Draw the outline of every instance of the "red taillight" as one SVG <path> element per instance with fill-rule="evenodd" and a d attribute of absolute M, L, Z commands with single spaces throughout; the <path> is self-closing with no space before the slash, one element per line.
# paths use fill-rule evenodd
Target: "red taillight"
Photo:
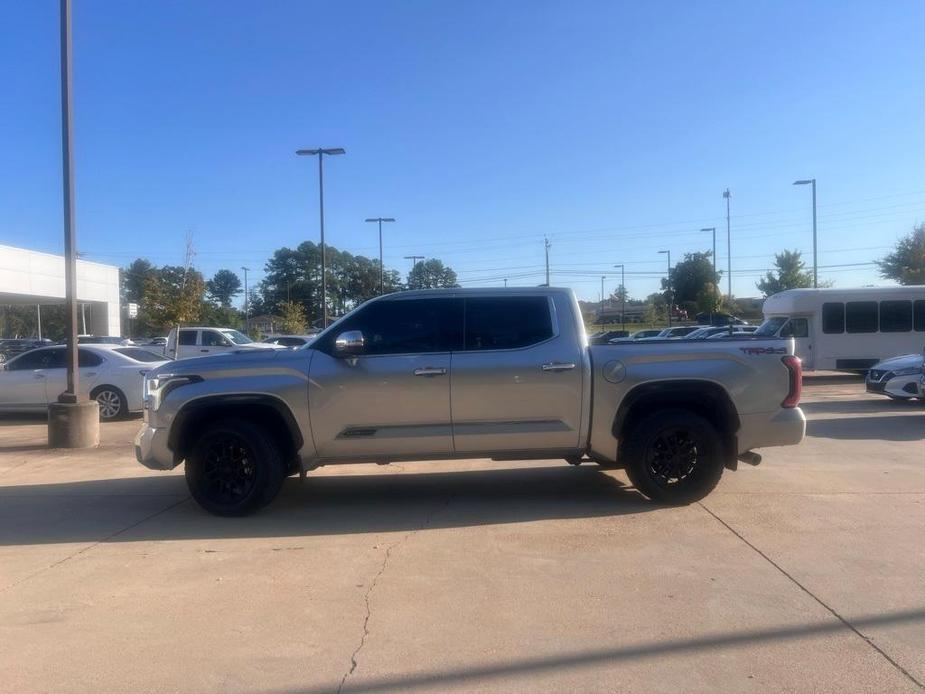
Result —
<path fill-rule="evenodd" d="M 781 402 L 781 407 L 786 408 L 794 408 L 798 406 L 800 401 L 802 390 L 802 365 L 801 360 L 797 357 L 792 355 L 782 356 L 782 361 L 787 368 L 789 373 L 789 391 L 787 397 Z"/>

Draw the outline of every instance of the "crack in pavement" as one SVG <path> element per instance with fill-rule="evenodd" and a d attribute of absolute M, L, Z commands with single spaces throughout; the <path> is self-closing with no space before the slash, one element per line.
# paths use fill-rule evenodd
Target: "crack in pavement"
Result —
<path fill-rule="evenodd" d="M 364 647 L 369 636 L 369 622 L 371 618 L 371 608 L 370 601 L 371 595 L 386 569 L 393 550 L 422 530 L 427 529 L 435 516 L 446 509 L 452 501 L 455 495 L 449 495 L 443 505 L 428 513 L 421 525 L 407 533 L 398 540 L 387 547 L 380 567 L 366 592 L 364 597 L 366 613 L 363 623 L 363 632 L 360 642 L 351 655 L 351 663 L 349 668 L 344 674 L 337 688 L 338 694 L 342 692 L 347 680 L 356 670 L 358 666 L 358 656 Z"/>
<path fill-rule="evenodd" d="M 921 689 L 925 689 L 925 683 L 918 680 L 915 676 L 896 661 L 874 642 L 872 638 L 864 634 L 854 625 L 833 608 L 816 595 L 765 553 L 710 509 L 702 501 L 697 504 L 718 522 L 761 557 L 812 599 L 821 606 L 866 643 L 898 671 Z"/>

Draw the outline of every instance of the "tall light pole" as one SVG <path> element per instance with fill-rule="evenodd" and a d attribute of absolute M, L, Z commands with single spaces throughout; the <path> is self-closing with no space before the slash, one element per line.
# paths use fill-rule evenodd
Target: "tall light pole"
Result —
<path fill-rule="evenodd" d="M 77 335 L 77 290 L 76 265 L 77 255 L 74 201 L 75 193 L 72 142 L 72 57 L 71 0 L 60 0 L 60 63 L 62 162 L 66 319 L 67 323 L 66 342 L 66 391 L 57 396 L 57 401 L 48 403 L 48 444 L 52 447 L 79 448 L 99 445 L 99 408 L 95 401 L 88 401 L 86 394 L 80 393 L 79 386 Z"/>
<path fill-rule="evenodd" d="M 312 149 L 297 150 L 296 154 L 300 156 L 318 156 L 319 188 L 320 239 L 321 257 L 322 290 L 321 299 L 322 323 L 323 327 L 327 327 L 328 322 L 327 303 L 326 267 L 324 225 L 324 204 L 323 181 L 323 159 L 325 155 L 340 155 L 345 154 L 344 148 L 320 148 Z"/>
<path fill-rule="evenodd" d="M 818 286 L 817 279 L 817 215 L 816 178 L 800 180 L 795 181 L 793 185 L 803 185 L 812 184 L 813 223 L 813 285 L 814 289 Z"/>
<path fill-rule="evenodd" d="M 245 297 L 244 302 L 245 324 L 245 333 L 249 335 L 249 302 L 248 279 L 249 268 L 242 266 L 241 269 L 244 273 L 244 277 Z"/>
<path fill-rule="evenodd" d="M 550 280 L 549 257 L 549 249 L 551 245 L 547 237 L 544 237 L 545 255 L 545 286 L 548 287 L 550 286 Z"/>
<path fill-rule="evenodd" d="M 717 278 L 716 269 L 716 227 L 700 228 L 701 232 L 712 231 L 712 249 L 713 283 L 714 294 L 716 291 L 716 276 Z M 710 324 L 713 325 L 713 312 L 714 300 L 711 300 L 710 307 Z"/>
<path fill-rule="evenodd" d="M 601 275 L 601 297 L 599 317 L 600 319 L 599 324 L 603 325 L 604 298 L 604 288 L 605 276 Z"/>
<path fill-rule="evenodd" d="M 672 316 L 671 318 L 673 296 L 672 291 L 671 274 L 671 269 L 670 250 L 659 250 L 658 254 L 667 254 L 668 268 L 667 280 L 668 292 L 668 327 L 672 327 Z"/>
<path fill-rule="evenodd" d="M 380 295 L 384 294 L 384 277 L 383 254 L 382 225 L 383 222 L 395 222 L 395 218 L 385 218 L 379 217 L 377 218 L 367 218 L 364 222 L 378 222 L 379 242 L 380 277 Z"/>
<path fill-rule="evenodd" d="M 615 264 L 615 268 L 619 267 L 621 271 L 621 330 L 625 330 L 625 306 L 626 296 L 625 279 L 624 264 Z"/>
<path fill-rule="evenodd" d="M 506 278 L 504 278 L 504 287 L 507 288 L 508 284 L 508 279 Z"/>
<path fill-rule="evenodd" d="M 410 280 L 411 274 L 416 266 L 418 262 L 424 260 L 426 256 L 412 255 L 408 256 L 404 256 L 404 259 L 408 259 L 412 261 L 411 266 L 411 271 L 409 271 L 409 286 L 410 284 Z"/>
<path fill-rule="evenodd" d="M 726 201 L 727 241 L 727 277 L 728 295 L 731 309 L 732 296 L 731 275 L 731 235 L 730 212 L 730 207 L 731 193 L 728 188 L 724 191 L 723 196 Z"/>

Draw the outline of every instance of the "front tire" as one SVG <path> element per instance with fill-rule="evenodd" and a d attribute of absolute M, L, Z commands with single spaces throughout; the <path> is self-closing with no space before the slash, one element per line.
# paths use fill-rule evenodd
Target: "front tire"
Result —
<path fill-rule="evenodd" d="M 198 504 L 211 513 L 222 516 L 243 516 L 258 510 L 272 501 L 278 493 L 284 479 L 286 470 L 281 450 L 265 428 L 244 420 L 229 419 L 210 424 L 195 443 L 186 459 L 185 474 L 189 491 Z"/>
<path fill-rule="evenodd" d="M 99 405 L 100 421 L 114 421 L 126 417 L 128 413 L 128 403 L 125 394 L 119 389 L 113 386 L 105 385 L 95 389 L 90 396 L 97 401 Z"/>
<path fill-rule="evenodd" d="M 627 474 L 636 489 L 653 501 L 681 505 L 699 501 L 713 490 L 721 478 L 724 467 L 724 450 L 723 441 L 713 425 L 702 417 L 686 410 L 666 410 L 647 417 L 629 432 L 623 450 L 627 465 Z"/>

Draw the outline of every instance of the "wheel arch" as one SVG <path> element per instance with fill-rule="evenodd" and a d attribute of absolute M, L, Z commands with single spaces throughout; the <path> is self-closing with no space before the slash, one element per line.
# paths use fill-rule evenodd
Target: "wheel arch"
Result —
<path fill-rule="evenodd" d="M 736 447 L 735 438 L 740 426 L 738 413 L 726 389 L 716 382 L 695 379 L 661 381 L 641 384 L 633 388 L 623 399 L 615 415 L 612 427 L 613 436 L 621 443 L 637 423 L 654 411 L 671 408 L 688 410 L 708 420 L 716 429 L 724 440 L 728 449 L 726 459 L 734 467 Z"/>
<path fill-rule="evenodd" d="M 178 460 L 184 459 L 190 452 L 193 440 L 192 432 L 215 421 L 231 418 L 243 418 L 260 424 L 268 429 L 282 449 L 290 466 L 294 467 L 298 452 L 304 444 L 303 436 L 296 420 L 288 405 L 278 397 L 262 394 L 223 395 L 196 398 L 185 405 L 175 415 L 168 437 L 168 446 Z"/>

